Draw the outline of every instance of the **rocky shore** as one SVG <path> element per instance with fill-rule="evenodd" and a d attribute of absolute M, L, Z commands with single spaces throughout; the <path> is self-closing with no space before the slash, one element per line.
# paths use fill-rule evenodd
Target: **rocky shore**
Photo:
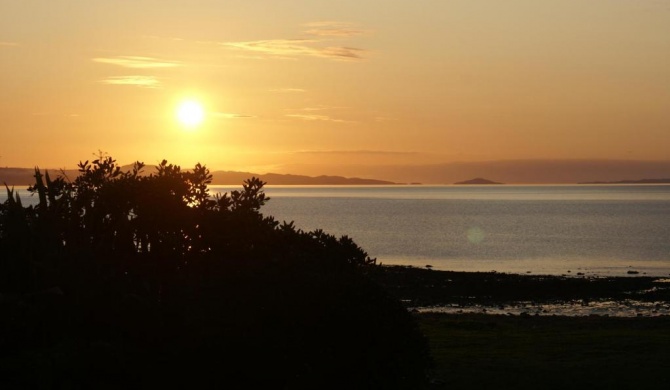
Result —
<path fill-rule="evenodd" d="M 409 308 L 425 312 L 469 313 L 549 315 L 574 315 L 653 316 L 670 314 L 670 278 L 640 276 L 618 277 L 566 276 L 525 275 L 490 272 L 455 272 L 397 266 L 385 266 L 370 275 L 390 293 L 399 299 Z"/>
<path fill-rule="evenodd" d="M 482 388 L 515 389 L 647 389 L 667 388 L 670 384 L 667 373 L 670 368 L 670 279 L 632 275 L 628 277 L 548 276 L 507 274 L 491 272 L 477 273 L 438 271 L 417 268 L 388 266 L 379 268 L 371 277 L 383 285 L 389 293 L 399 298 L 414 315 L 428 341 L 435 364 L 430 374 L 431 389 L 475 389 Z"/>

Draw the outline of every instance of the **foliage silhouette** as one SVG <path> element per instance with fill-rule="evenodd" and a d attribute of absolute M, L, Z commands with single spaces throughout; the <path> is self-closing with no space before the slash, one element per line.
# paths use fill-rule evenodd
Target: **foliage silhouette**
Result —
<path fill-rule="evenodd" d="M 93 161 L 79 162 L 79 176 L 72 181 L 35 170 L 35 184 L 28 189 L 40 200 L 36 206 L 23 207 L 19 196 L 7 187 L 8 199 L 0 209 L 0 310 L 10 314 L 0 329 L 0 381 L 19 386 L 53 387 L 151 385 L 182 386 L 228 384 L 244 380 L 246 386 L 300 387 L 415 388 L 424 385 L 425 371 L 430 362 L 425 341 L 405 308 L 366 277 L 377 265 L 350 237 L 335 237 L 320 230 L 306 232 L 259 212 L 268 199 L 260 179 L 250 178 L 240 190 L 212 198 L 207 190 L 212 178 L 207 168 L 199 164 L 188 172 L 163 160 L 152 175 L 143 174 L 144 163 L 136 162 L 131 170 L 124 173 L 111 157 L 101 156 Z"/>

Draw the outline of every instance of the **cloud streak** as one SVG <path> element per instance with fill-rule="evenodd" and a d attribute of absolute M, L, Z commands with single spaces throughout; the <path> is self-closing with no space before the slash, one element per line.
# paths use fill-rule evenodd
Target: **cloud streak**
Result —
<path fill-rule="evenodd" d="M 180 62 L 163 60 L 151 57 L 133 56 L 118 56 L 114 57 L 103 57 L 93 58 L 92 61 L 100 63 L 119 66 L 127 68 L 140 69 L 170 68 L 182 66 Z"/>
<path fill-rule="evenodd" d="M 368 32 L 365 30 L 355 28 L 353 23 L 324 21 L 322 22 L 314 22 L 303 25 L 309 29 L 303 32 L 314 36 L 325 37 L 352 37 L 362 35 Z"/>
<path fill-rule="evenodd" d="M 302 26 L 309 28 L 302 33 L 312 36 L 308 38 L 290 39 L 272 39 L 221 43 L 224 47 L 254 53 L 262 58 L 289 59 L 295 59 L 303 57 L 313 57 L 344 61 L 356 61 L 364 59 L 365 49 L 349 46 L 332 44 L 332 40 L 349 38 L 363 34 L 367 31 L 356 28 L 351 23 L 323 21 L 325 22 L 311 22 Z"/>
<path fill-rule="evenodd" d="M 255 116 L 249 115 L 232 113 L 216 112 L 217 113 L 213 113 L 213 116 L 220 118 L 229 119 L 238 119 L 251 118 L 255 118 Z"/>
<path fill-rule="evenodd" d="M 345 107 L 330 106 L 324 105 L 317 105 L 319 106 L 314 106 L 306 107 L 295 109 L 285 109 L 288 111 L 302 111 L 311 112 L 318 111 L 333 110 L 347 108 Z"/>
<path fill-rule="evenodd" d="M 369 155 L 394 156 L 412 156 L 419 155 L 419 152 L 390 151 L 382 150 L 306 150 L 304 151 L 298 151 L 293 153 L 298 154 L 323 155 L 346 155 L 350 156 L 355 155 L 360 155 L 364 156 Z"/>
<path fill-rule="evenodd" d="M 349 121 L 336 118 L 326 115 L 303 114 L 287 114 L 286 117 L 304 120 L 305 121 L 324 121 L 329 122 L 344 123 Z"/>
<path fill-rule="evenodd" d="M 155 77 L 151 76 L 145 76 L 135 75 L 133 76 L 115 76 L 106 78 L 100 81 L 101 83 L 109 85 L 117 85 L 134 86 L 148 88 L 157 88 L 161 86 L 161 82 Z"/>
<path fill-rule="evenodd" d="M 320 40 L 306 39 L 273 39 L 271 40 L 264 40 L 240 42 L 234 42 L 224 43 L 223 45 L 231 48 L 259 53 L 282 58 L 292 59 L 298 57 L 315 57 L 332 59 L 337 60 L 359 60 L 363 59 L 362 54 L 365 50 L 357 48 L 339 46 L 319 47 Z"/>

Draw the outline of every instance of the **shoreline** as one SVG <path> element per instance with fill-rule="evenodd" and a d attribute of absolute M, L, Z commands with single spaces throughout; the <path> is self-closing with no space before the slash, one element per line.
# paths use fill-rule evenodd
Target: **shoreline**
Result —
<path fill-rule="evenodd" d="M 670 315 L 670 278 L 639 275 L 613 277 L 536 275 L 528 274 L 513 274 L 494 272 L 463 272 L 434 270 L 403 266 L 382 266 L 370 276 L 410 310 L 420 313 L 438 313 L 457 314 L 476 313 L 496 315 L 527 316 L 576 316 L 653 317 Z"/>
<path fill-rule="evenodd" d="M 384 266 L 393 266 L 431 269 L 435 271 L 448 272 L 495 273 L 523 275 L 567 277 L 637 277 L 641 276 L 654 277 L 670 277 L 670 262 L 663 260 L 641 260 L 637 261 L 597 259 L 535 259 L 519 260 L 515 259 L 505 260 L 465 260 L 443 259 L 428 259 L 414 260 L 388 258 L 377 261 Z"/>

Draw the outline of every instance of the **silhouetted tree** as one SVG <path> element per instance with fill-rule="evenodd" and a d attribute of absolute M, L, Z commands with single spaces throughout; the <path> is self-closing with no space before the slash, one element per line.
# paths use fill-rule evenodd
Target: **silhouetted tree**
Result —
<path fill-rule="evenodd" d="M 13 313 L 0 329 L 0 358 L 16 363 L 0 369 L 0 379 L 15 385 L 52 387 L 72 380 L 78 386 L 142 384 L 207 385 L 244 380 L 251 384 L 278 387 L 317 387 L 414 388 L 422 385 L 429 360 L 425 343 L 407 311 L 365 276 L 377 263 L 348 236 L 338 238 L 319 230 L 306 232 L 259 212 L 268 199 L 260 179 L 251 178 L 238 190 L 212 198 L 207 188 L 213 178 L 207 168 L 199 164 L 188 172 L 163 160 L 152 175 L 143 174 L 144 164 L 138 161 L 125 173 L 110 156 L 101 156 L 91 162 L 79 162 L 79 175 L 72 181 L 35 170 L 35 184 L 28 189 L 40 200 L 36 206 L 23 207 L 20 196 L 7 187 L 8 199 L 0 208 L 0 311 Z M 25 374 L 34 366 L 49 367 L 39 378 Z M 28 350 L 40 352 L 25 356 Z"/>

